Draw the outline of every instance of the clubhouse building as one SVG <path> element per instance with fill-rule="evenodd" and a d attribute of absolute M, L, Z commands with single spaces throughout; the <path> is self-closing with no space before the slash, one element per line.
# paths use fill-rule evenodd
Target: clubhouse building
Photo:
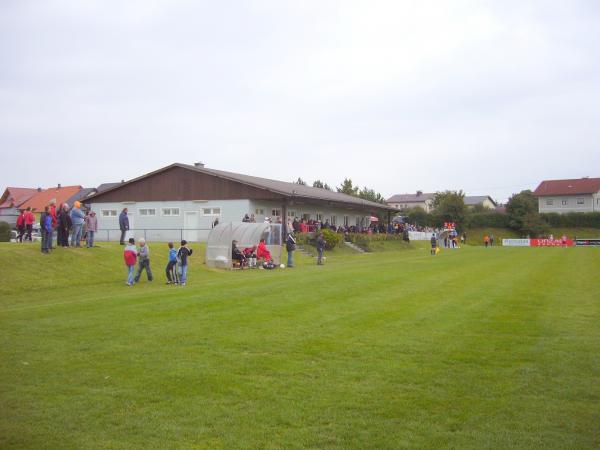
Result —
<path fill-rule="evenodd" d="M 180 236 L 190 241 L 206 241 L 214 222 L 241 222 L 245 215 L 254 216 L 255 222 L 261 222 L 269 217 L 273 223 L 280 222 L 284 225 L 294 218 L 319 221 L 336 226 L 347 226 L 368 227 L 372 216 L 383 213 L 390 217 L 395 208 L 348 195 L 320 188 L 206 168 L 202 163 L 191 165 L 176 163 L 125 182 L 86 198 L 85 202 L 97 215 L 101 239 L 103 230 L 114 230 L 106 235 L 111 240 L 118 240 L 119 215 L 124 208 L 128 208 L 128 216 L 133 236 L 145 236 L 154 240 L 178 240 Z"/>

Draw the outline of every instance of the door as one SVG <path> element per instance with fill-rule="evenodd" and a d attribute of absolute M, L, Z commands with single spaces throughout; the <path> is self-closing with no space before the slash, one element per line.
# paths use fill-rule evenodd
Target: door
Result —
<path fill-rule="evenodd" d="M 197 242 L 199 239 L 199 233 L 198 229 L 200 228 L 199 223 L 199 211 L 184 211 L 184 224 L 183 239 L 184 239 L 190 242 Z"/>

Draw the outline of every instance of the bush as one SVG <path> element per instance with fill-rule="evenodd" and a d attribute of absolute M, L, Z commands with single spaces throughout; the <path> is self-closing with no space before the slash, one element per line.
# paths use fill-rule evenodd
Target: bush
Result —
<path fill-rule="evenodd" d="M 10 225 L 6 222 L 0 222 L 0 242 L 10 242 L 11 229 Z"/>
<path fill-rule="evenodd" d="M 343 235 L 333 231 L 329 229 L 322 229 L 321 231 L 326 242 L 326 250 L 332 250 L 343 242 Z"/>
<path fill-rule="evenodd" d="M 402 241 L 402 235 L 380 233 L 382 234 L 368 234 L 357 233 L 353 234 L 349 234 L 348 237 L 351 242 L 363 249 L 367 251 L 371 251 L 373 246 L 372 244 L 375 243 L 387 241 Z"/>
<path fill-rule="evenodd" d="M 570 212 L 565 214 L 551 213 L 544 213 L 540 214 L 541 218 L 549 225 L 556 228 L 600 228 L 600 212 L 586 212 L 584 213 Z"/>
<path fill-rule="evenodd" d="M 466 219 L 466 226 L 469 228 L 509 228 L 509 217 L 507 214 L 495 212 L 487 212 L 475 213 L 475 212 L 468 215 Z"/>

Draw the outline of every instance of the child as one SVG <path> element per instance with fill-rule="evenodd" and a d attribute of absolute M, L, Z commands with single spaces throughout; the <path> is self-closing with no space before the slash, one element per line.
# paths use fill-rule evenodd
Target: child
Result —
<path fill-rule="evenodd" d="M 134 284 L 134 274 L 137 257 L 137 247 L 135 246 L 135 242 L 133 238 L 129 238 L 129 244 L 125 247 L 124 251 L 124 255 L 125 263 L 127 267 L 128 271 L 128 276 L 126 284 L 130 286 Z"/>
<path fill-rule="evenodd" d="M 181 246 L 178 251 L 177 254 L 178 261 L 181 269 L 181 273 L 180 284 L 185 287 L 187 278 L 187 263 L 188 257 L 192 255 L 192 250 L 187 248 L 187 243 L 186 239 L 181 241 Z"/>
<path fill-rule="evenodd" d="M 173 243 L 169 241 L 168 245 L 169 249 L 168 263 L 166 267 L 167 284 L 178 284 L 179 279 L 176 267 L 177 261 L 177 251 L 174 247 Z"/>
<path fill-rule="evenodd" d="M 149 248 L 145 244 L 145 240 L 142 238 L 140 238 L 139 241 L 140 246 L 138 254 L 139 258 L 139 262 L 138 271 L 135 277 L 135 283 L 139 282 L 140 277 L 143 270 L 145 269 L 147 274 L 148 281 L 153 281 L 153 277 L 150 266 L 149 253 Z"/>

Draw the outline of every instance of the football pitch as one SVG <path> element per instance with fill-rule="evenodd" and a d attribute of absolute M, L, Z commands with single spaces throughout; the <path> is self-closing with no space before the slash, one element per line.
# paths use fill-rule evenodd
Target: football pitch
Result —
<path fill-rule="evenodd" d="M 253 449 L 312 448 L 316 449 L 379 448 L 599 448 L 600 440 L 600 248 L 500 248 L 466 247 L 431 257 L 425 245 L 362 255 L 340 250 L 329 254 L 325 266 L 316 266 L 313 259 L 297 254 L 295 269 L 228 271 L 208 270 L 202 263 L 202 249 L 193 244 L 188 286 L 165 286 L 166 244 L 150 244 L 154 281 L 127 287 L 121 246 L 101 243 L 94 249 L 59 249 L 49 256 L 41 255 L 37 245 L 0 244 L 0 448 L 162 448 Z"/>

